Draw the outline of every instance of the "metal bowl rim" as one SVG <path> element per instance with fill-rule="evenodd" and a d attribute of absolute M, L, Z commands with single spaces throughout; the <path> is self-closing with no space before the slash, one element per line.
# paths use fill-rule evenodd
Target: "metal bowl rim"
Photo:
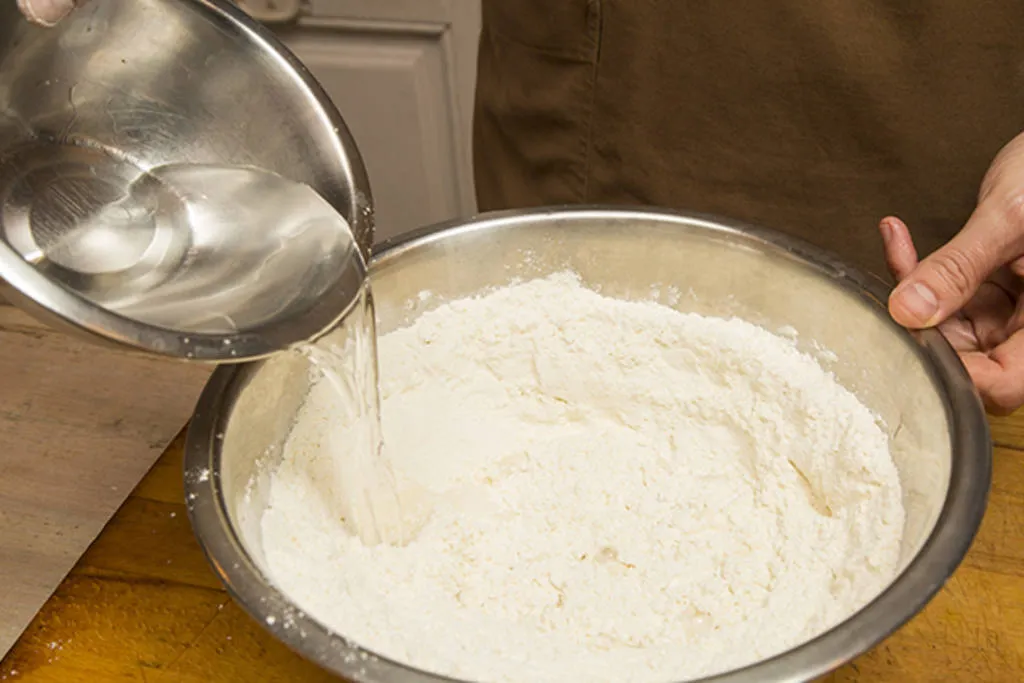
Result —
<path fill-rule="evenodd" d="M 991 480 L 992 444 L 984 408 L 959 357 L 941 334 L 933 330 L 908 333 L 943 392 L 951 432 L 952 459 L 949 486 L 940 515 L 922 548 L 890 586 L 863 608 L 823 634 L 769 659 L 687 683 L 793 683 L 817 678 L 856 658 L 903 626 L 929 602 L 958 567 L 974 539 L 985 510 Z M 418 683 L 475 683 L 420 670 L 357 646 L 301 611 L 262 574 L 252 561 L 228 521 L 219 476 L 222 436 L 239 388 L 261 363 L 218 368 L 202 393 L 187 433 L 184 468 L 189 517 L 200 545 L 232 597 L 276 638 L 323 668 L 361 683 L 372 683 L 361 656 L 367 656 L 375 665 L 402 673 Z M 583 221 L 595 217 L 677 222 L 753 239 L 772 251 L 780 251 L 863 292 L 883 306 L 890 289 L 880 278 L 847 266 L 834 255 L 787 235 L 714 215 L 654 208 L 588 205 L 495 212 L 434 224 L 378 244 L 372 264 L 387 262 L 408 251 L 457 233 L 512 227 L 518 222 L 531 223 L 544 216 Z M 295 610 L 293 623 L 267 622 L 275 607 Z M 211 475 L 204 480 L 188 473 L 208 468 Z M 345 655 L 357 656 L 330 656 L 330 647 Z"/>

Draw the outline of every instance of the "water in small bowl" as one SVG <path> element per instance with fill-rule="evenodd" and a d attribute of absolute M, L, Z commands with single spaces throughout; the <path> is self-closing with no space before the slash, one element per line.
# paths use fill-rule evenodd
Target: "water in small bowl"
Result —
<path fill-rule="evenodd" d="M 0 238 L 41 274 L 96 305 L 131 320 L 186 334 L 226 334 L 256 329 L 316 305 L 358 255 L 356 242 L 346 220 L 311 187 L 254 167 L 183 163 L 144 168 L 104 148 L 40 140 L 4 157 L 0 170 Z"/>

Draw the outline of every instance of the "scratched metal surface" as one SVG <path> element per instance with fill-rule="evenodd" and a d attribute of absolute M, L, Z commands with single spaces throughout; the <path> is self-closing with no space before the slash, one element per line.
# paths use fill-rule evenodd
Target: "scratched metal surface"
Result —
<path fill-rule="evenodd" d="M 26 163 L 5 164 L 9 154 L 37 156 L 30 165 L 62 166 L 57 146 L 84 148 L 109 157 L 108 163 L 115 167 L 119 159 L 144 170 L 168 163 L 202 163 L 257 166 L 313 187 L 348 219 L 366 256 L 372 240 L 372 206 L 366 174 L 345 124 L 320 87 L 306 77 L 307 71 L 291 56 L 271 47 L 270 34 L 249 21 L 230 1 L 216 0 L 169 2 L 162 0 L 109 0 L 85 4 L 53 30 L 33 26 L 22 20 L 13 1 L 0 3 L 0 188 L 6 175 L 15 177 L 26 168 Z M 109 170 L 100 160 L 93 165 L 100 174 Z"/>

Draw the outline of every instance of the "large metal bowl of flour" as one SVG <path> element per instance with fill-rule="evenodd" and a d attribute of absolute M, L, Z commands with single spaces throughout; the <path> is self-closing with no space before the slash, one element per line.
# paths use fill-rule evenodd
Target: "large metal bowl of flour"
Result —
<path fill-rule="evenodd" d="M 714 218 L 661 211 L 576 208 L 494 214 L 429 228 L 382 245 L 372 263 L 371 277 L 381 334 L 407 324 L 430 306 L 514 281 L 570 268 L 607 296 L 649 300 L 656 290 L 682 292 L 673 307 L 706 315 L 737 316 L 770 329 L 793 327 L 807 350 L 823 346 L 837 358 L 828 369 L 884 422 L 901 479 L 907 513 L 899 577 L 869 605 L 820 637 L 765 661 L 703 680 L 719 683 L 789 682 L 811 680 L 853 659 L 893 632 L 923 608 L 958 566 L 973 539 L 984 512 L 991 475 L 991 443 L 983 408 L 957 355 L 937 332 L 909 333 L 893 323 L 886 312 L 887 285 L 819 251 L 780 234 Z M 434 683 L 448 680 L 366 652 L 303 613 L 266 578 L 259 523 L 266 505 L 269 477 L 298 408 L 310 385 L 306 364 L 297 354 L 283 354 L 249 365 L 218 368 L 202 396 L 188 434 L 185 476 L 191 521 L 209 560 L 235 599 L 280 640 L 326 669 L 355 681 L 390 683 Z M 435 294 L 426 303 L 417 295 L 425 289 Z"/>

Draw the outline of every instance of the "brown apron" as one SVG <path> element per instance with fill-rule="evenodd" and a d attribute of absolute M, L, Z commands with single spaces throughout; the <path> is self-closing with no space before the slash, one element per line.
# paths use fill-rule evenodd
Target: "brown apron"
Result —
<path fill-rule="evenodd" d="M 979 181 L 999 148 L 1024 128 L 1024 3 L 1019 0 L 762 0 L 484 0 L 473 145 L 480 210 L 567 203 L 648 204 L 714 213 L 793 233 L 880 274 L 885 268 L 876 228 L 879 219 L 890 212 L 906 220 L 923 251 L 931 251 L 957 231 L 974 206 Z"/>

